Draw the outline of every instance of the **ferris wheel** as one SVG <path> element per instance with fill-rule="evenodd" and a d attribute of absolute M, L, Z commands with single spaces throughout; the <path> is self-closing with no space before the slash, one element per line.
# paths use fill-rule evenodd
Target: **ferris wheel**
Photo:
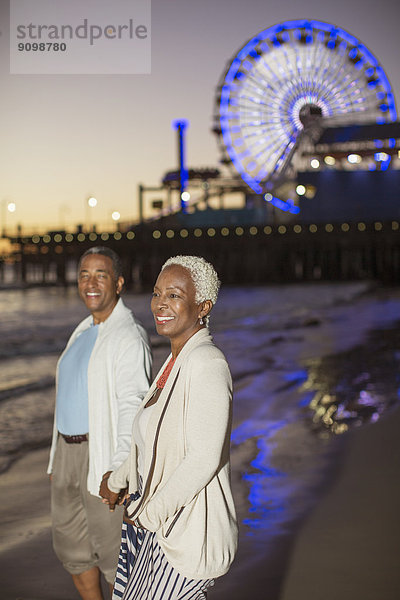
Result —
<path fill-rule="evenodd" d="M 397 117 L 395 103 L 390 84 L 385 72 L 371 52 L 351 34 L 333 25 L 317 21 L 295 20 L 278 24 L 265 30 L 246 43 L 234 57 L 219 84 L 216 100 L 214 133 L 217 133 L 224 162 L 231 163 L 250 188 L 257 193 L 263 193 L 267 181 L 290 161 L 306 128 L 306 114 L 313 114 L 329 121 L 340 119 L 340 123 L 374 122 L 381 123 L 395 121 Z"/>

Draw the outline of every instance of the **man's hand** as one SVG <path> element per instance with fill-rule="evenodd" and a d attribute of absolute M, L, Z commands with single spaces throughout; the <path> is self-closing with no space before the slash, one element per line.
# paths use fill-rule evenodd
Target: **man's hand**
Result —
<path fill-rule="evenodd" d="M 119 504 L 121 492 L 116 493 L 111 491 L 108 486 L 108 480 L 112 472 L 113 471 L 107 471 L 103 476 L 102 481 L 100 485 L 99 492 L 100 496 L 103 498 L 102 503 L 108 504 L 110 512 L 115 510 L 115 506 L 118 502 Z"/>

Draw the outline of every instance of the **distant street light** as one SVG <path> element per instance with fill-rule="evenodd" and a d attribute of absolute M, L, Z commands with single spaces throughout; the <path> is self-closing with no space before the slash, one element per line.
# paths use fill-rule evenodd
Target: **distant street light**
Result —
<path fill-rule="evenodd" d="M 94 208 L 97 206 L 98 202 L 96 198 L 92 196 L 90 196 L 90 197 L 86 199 L 84 203 L 85 207 L 85 224 L 87 231 L 91 231 L 91 223 L 90 212 L 90 208 Z"/>
<path fill-rule="evenodd" d="M 379 153 L 375 153 L 374 157 L 377 162 L 383 162 L 389 159 L 389 155 L 387 153 L 383 152 L 377 152 Z"/>
<path fill-rule="evenodd" d="M 358 154 L 352 153 L 347 156 L 347 158 L 348 162 L 352 164 L 357 164 L 361 162 L 362 161 L 362 157 Z"/>
<path fill-rule="evenodd" d="M 304 185 L 300 184 L 296 186 L 296 193 L 300 196 L 304 195 L 306 192 L 306 187 Z"/>
<path fill-rule="evenodd" d="M 121 217 L 121 216 L 119 211 L 113 211 L 111 215 L 112 219 L 116 224 L 116 229 L 118 232 L 119 228 L 119 221 Z"/>
<path fill-rule="evenodd" d="M 93 197 L 90 197 L 88 200 L 88 205 L 92 208 L 94 208 L 97 204 L 97 199 Z"/>
<path fill-rule="evenodd" d="M 12 213 L 16 212 L 16 203 L 14 202 L 8 202 L 6 199 L 2 199 L 0 203 L 1 207 L 1 211 L 2 233 L 2 237 L 6 237 L 6 216 L 7 212 Z"/>

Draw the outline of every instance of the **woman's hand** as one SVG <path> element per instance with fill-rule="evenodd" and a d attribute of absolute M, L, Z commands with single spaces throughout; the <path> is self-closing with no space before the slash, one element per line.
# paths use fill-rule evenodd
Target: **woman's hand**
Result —
<path fill-rule="evenodd" d="M 118 505 L 122 505 L 126 502 L 125 501 L 131 498 L 131 496 L 128 492 L 128 488 L 126 488 L 120 491 L 118 498 Z"/>
<path fill-rule="evenodd" d="M 125 495 L 125 490 L 121 490 L 121 491 L 117 493 L 110 490 L 108 486 L 108 480 L 112 472 L 113 471 L 107 471 L 103 476 L 100 486 L 99 491 L 99 495 L 103 498 L 102 502 L 108 505 L 110 511 L 115 511 L 115 505 L 120 502 L 121 494 Z"/>

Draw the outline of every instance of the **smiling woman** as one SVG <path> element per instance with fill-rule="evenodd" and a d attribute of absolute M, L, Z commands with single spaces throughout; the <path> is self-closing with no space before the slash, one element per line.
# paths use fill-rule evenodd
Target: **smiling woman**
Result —
<path fill-rule="evenodd" d="M 151 309 L 153 313 L 158 334 L 170 337 L 172 354 L 175 359 L 186 342 L 196 332 L 205 327 L 204 320 L 212 309 L 213 303 L 209 299 L 196 303 L 196 290 L 189 270 L 177 263 L 164 267 L 159 276 L 155 285 L 151 305 Z"/>
<path fill-rule="evenodd" d="M 103 478 L 100 494 L 112 510 L 122 490 L 128 488 L 119 561 L 113 599 L 133 600 L 145 592 L 154 600 L 205 600 L 208 586 L 213 585 L 215 579 L 228 571 L 236 552 L 237 540 L 237 524 L 230 484 L 230 443 L 232 392 L 231 376 L 225 357 L 212 341 L 206 320 L 218 296 L 219 282 L 215 269 L 202 258 L 181 256 L 167 260 L 155 284 L 151 305 L 158 333 L 170 339 L 171 351 L 144 400 L 134 421 L 130 456 L 120 468 Z"/>

